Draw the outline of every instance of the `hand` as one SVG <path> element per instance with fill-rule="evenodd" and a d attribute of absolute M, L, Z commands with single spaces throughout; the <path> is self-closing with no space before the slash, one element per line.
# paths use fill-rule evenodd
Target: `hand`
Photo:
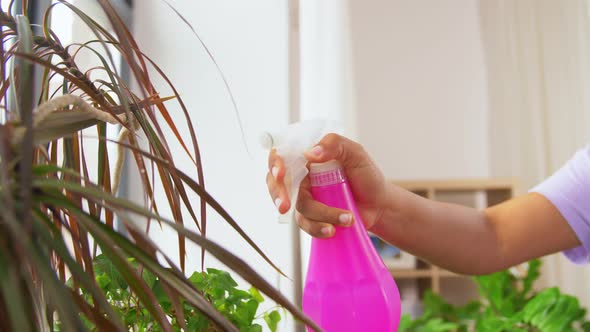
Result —
<path fill-rule="evenodd" d="M 357 207 L 365 226 L 369 230 L 379 222 L 391 201 L 391 194 L 383 174 L 374 163 L 361 145 L 337 134 L 328 134 L 315 147 L 308 151 L 305 155 L 309 162 L 320 163 L 338 159 L 342 165 L 356 199 Z M 333 236 L 335 232 L 334 225 L 349 226 L 355 222 L 353 215 L 348 211 L 330 207 L 314 200 L 311 195 L 309 179 L 305 178 L 301 184 L 296 206 L 298 226 L 312 236 L 325 238 Z M 267 185 L 271 196 L 280 213 L 286 213 L 290 207 L 290 202 L 284 182 L 284 178 L 286 171 L 282 160 L 273 149 L 269 156 L 268 164 Z"/>

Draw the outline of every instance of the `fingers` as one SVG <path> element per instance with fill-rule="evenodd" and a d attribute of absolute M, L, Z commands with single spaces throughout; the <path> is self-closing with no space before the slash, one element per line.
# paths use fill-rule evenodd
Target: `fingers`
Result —
<path fill-rule="evenodd" d="M 296 207 L 298 212 L 305 217 L 305 218 L 323 223 L 347 227 L 351 225 L 354 222 L 352 212 L 341 209 L 330 207 L 313 199 L 307 186 L 304 184 L 301 188 L 298 198 Z"/>
<path fill-rule="evenodd" d="M 268 167 L 269 171 L 277 181 L 282 182 L 284 178 L 286 171 L 284 164 L 283 159 L 277 154 L 275 149 L 272 149 L 269 155 L 268 162 Z"/>
<path fill-rule="evenodd" d="M 269 193 L 279 212 L 282 214 L 286 213 L 290 207 L 290 202 L 284 182 L 285 171 L 286 172 L 282 158 L 275 152 L 277 151 L 273 149 L 269 155 L 268 165 L 269 169 L 266 180 Z"/>
<path fill-rule="evenodd" d="M 335 233 L 335 228 L 332 224 L 315 221 L 308 219 L 299 213 L 296 213 L 296 217 L 297 221 L 299 227 L 307 233 L 314 237 L 323 238 L 327 238 L 332 237 Z"/>
<path fill-rule="evenodd" d="M 305 179 L 301 185 L 296 207 L 297 209 L 296 217 L 299 227 L 312 236 L 320 238 L 327 238 L 331 237 L 335 234 L 336 230 L 335 226 L 340 226 L 347 227 L 353 225 L 354 219 L 351 212 L 344 210 L 330 207 L 314 200 L 311 195 L 309 180 Z"/>
<path fill-rule="evenodd" d="M 290 206 L 290 202 L 285 185 L 282 183 L 278 182 L 271 172 L 268 172 L 266 181 L 269 193 L 273 201 L 279 212 L 279 213 L 284 214 L 289 210 Z"/>
<path fill-rule="evenodd" d="M 314 200 L 311 196 L 308 178 L 303 180 L 297 201 L 297 212 L 296 216 L 298 224 L 304 231 L 315 237 L 324 238 L 332 237 L 336 230 L 335 226 L 349 227 L 354 223 L 354 217 L 350 211 L 330 207 Z M 329 134 L 324 137 L 317 146 L 306 153 L 306 158 L 312 162 L 323 162 L 335 159 L 340 161 L 346 167 L 354 167 L 365 159 L 365 152 L 359 144 L 335 134 Z M 268 162 L 267 186 L 271 197 L 281 214 L 286 213 L 291 206 L 284 180 L 286 171 L 283 160 L 273 149 L 269 155 Z"/>
<path fill-rule="evenodd" d="M 299 227 L 307 233 L 314 237 L 321 238 L 329 238 L 335 235 L 336 229 L 335 225 L 331 223 L 324 222 L 316 220 L 310 219 L 301 214 L 302 213 L 297 212 L 296 215 L 297 222 Z"/>
<path fill-rule="evenodd" d="M 359 167 L 366 163 L 368 159 L 366 153 L 361 145 L 340 135 L 331 133 L 327 135 L 314 147 L 305 153 L 305 157 L 311 162 L 318 163 L 326 162 L 332 160 L 337 160 L 341 162 L 343 166 L 347 168 L 354 167 Z"/>
<path fill-rule="evenodd" d="M 312 199 L 310 191 L 309 180 L 305 179 L 301 186 L 297 202 L 297 222 L 302 229 L 314 237 L 327 238 L 335 234 L 335 226 L 347 227 L 352 225 L 354 221 L 352 213 L 348 211 L 327 206 Z M 267 175 L 267 184 L 270 196 L 271 196 L 280 213 L 286 213 L 289 209 L 290 204 L 284 184 L 280 183 L 270 172 Z"/>

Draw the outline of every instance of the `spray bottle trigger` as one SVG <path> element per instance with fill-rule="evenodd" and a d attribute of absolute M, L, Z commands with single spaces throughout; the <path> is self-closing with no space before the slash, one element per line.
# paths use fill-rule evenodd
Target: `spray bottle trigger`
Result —
<path fill-rule="evenodd" d="M 286 173 L 284 179 L 286 188 L 290 203 L 289 211 L 283 215 L 279 216 L 279 222 L 284 223 L 290 223 L 293 219 L 300 185 L 302 181 L 307 175 L 309 172 L 307 168 L 307 160 L 303 157 L 297 157 L 288 164 L 290 165 L 286 165 Z"/>

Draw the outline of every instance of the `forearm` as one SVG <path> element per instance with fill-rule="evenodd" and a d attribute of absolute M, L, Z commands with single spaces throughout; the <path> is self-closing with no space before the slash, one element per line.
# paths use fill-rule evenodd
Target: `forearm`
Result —
<path fill-rule="evenodd" d="M 428 200 L 393 186 L 391 208 L 385 211 L 381 219 L 370 231 L 406 251 L 451 271 L 464 274 L 484 274 L 500 270 L 527 260 L 576 245 L 577 240 L 563 219 L 544 198 L 529 195 L 493 208 L 482 211 L 462 206 Z"/>
<path fill-rule="evenodd" d="M 499 245 L 492 226 L 488 222 L 485 213 L 470 208 L 428 200 L 398 188 L 391 188 L 397 191 L 391 196 L 396 198 L 391 202 L 392 208 L 385 211 L 380 221 L 371 231 L 385 240 L 403 249 L 436 265 L 455 272 L 467 274 L 477 274 L 484 273 L 495 269 Z"/>

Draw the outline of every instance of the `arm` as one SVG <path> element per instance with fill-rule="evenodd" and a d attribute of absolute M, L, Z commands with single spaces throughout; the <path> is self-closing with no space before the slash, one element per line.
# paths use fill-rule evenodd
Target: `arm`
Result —
<path fill-rule="evenodd" d="M 466 274 L 484 274 L 498 271 L 533 258 L 579 246 L 578 239 L 558 210 L 544 196 L 534 193 L 525 195 L 482 211 L 456 205 L 431 201 L 392 186 L 391 208 L 386 210 L 381 219 L 370 230 L 385 240 L 413 254 L 451 271 Z"/>
<path fill-rule="evenodd" d="M 579 246 L 578 238 L 566 220 L 553 203 L 540 194 L 528 194 L 482 211 L 456 205 L 427 200 L 389 183 L 361 145 L 338 135 L 330 134 L 305 155 L 310 162 L 324 162 L 335 159 L 340 161 L 344 168 L 356 200 L 358 209 L 366 228 L 386 241 L 402 249 L 452 271 L 465 274 L 483 274 L 497 271 L 533 258 Z M 313 200 L 309 189 L 309 184 L 303 181 L 297 202 L 297 222 L 303 230 L 316 237 L 331 237 L 339 229 L 333 226 L 347 227 L 356 222 L 348 211 L 331 208 Z M 581 163 L 584 172 L 578 171 L 573 179 L 558 179 L 557 183 L 562 185 L 552 186 L 551 193 L 566 197 L 560 205 L 566 206 L 572 201 L 578 207 L 587 205 L 586 197 L 590 197 L 590 151 L 587 160 Z M 288 210 L 289 202 L 283 180 L 285 169 L 281 159 L 273 151 L 269 158 L 269 170 L 267 181 L 270 194 L 281 214 Z M 590 228 L 585 225 L 579 227 L 585 230 L 590 244 Z M 575 215 L 567 215 L 569 222 L 579 217 Z M 584 220 L 590 220 L 590 209 L 586 209 L 588 214 Z M 575 179 L 586 179 L 578 184 Z M 554 196 L 552 202 L 559 201 Z"/>

